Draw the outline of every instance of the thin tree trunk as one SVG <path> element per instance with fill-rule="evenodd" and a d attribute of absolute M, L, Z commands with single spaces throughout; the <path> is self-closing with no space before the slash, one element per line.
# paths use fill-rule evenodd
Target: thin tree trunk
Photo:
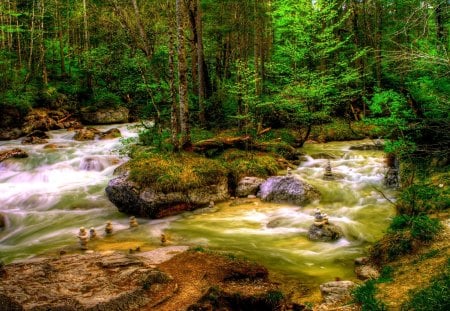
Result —
<path fill-rule="evenodd" d="M 46 62 L 46 58 L 45 37 L 45 27 L 44 23 L 45 11 L 45 0 L 41 0 L 41 14 L 40 31 L 41 35 L 40 36 L 40 44 L 39 42 L 40 49 L 40 63 L 42 70 L 42 78 L 44 85 L 48 85 L 48 76 Z"/>
<path fill-rule="evenodd" d="M 151 58 L 152 54 L 152 49 L 149 43 L 151 43 L 150 42 L 144 28 L 140 14 L 139 8 L 136 0 L 131 0 L 135 14 L 136 21 L 140 37 L 141 37 L 142 42 L 143 50 L 147 58 Z"/>
<path fill-rule="evenodd" d="M 55 0 L 55 7 L 57 24 L 58 30 L 59 50 L 60 58 L 60 62 L 61 76 L 66 76 L 65 63 L 64 47 L 63 34 L 62 23 L 61 18 L 59 2 L 58 0 Z"/>
<path fill-rule="evenodd" d="M 191 148 L 191 143 L 189 121 L 188 93 L 187 72 L 187 67 L 184 32 L 184 10 L 182 0 L 176 0 L 176 14 L 177 28 L 178 46 L 177 50 L 178 58 L 178 67 L 179 89 L 179 101 L 180 119 L 179 119 L 181 134 L 181 146 L 184 150 Z"/>
<path fill-rule="evenodd" d="M 204 125 L 206 120 L 205 119 L 205 103 L 204 103 L 206 95 L 205 69 L 205 64 L 203 44 L 203 36 L 202 29 L 203 31 L 202 22 L 202 13 L 200 4 L 200 0 L 196 0 L 196 5 L 197 9 L 196 14 L 197 46 L 197 54 L 198 76 L 198 85 L 199 107 L 199 119 L 201 124 Z"/>
<path fill-rule="evenodd" d="M 180 134 L 179 119 L 179 108 L 177 104 L 176 96 L 175 81 L 174 56 L 175 55 L 174 46 L 174 39 L 172 29 L 172 25 L 169 25 L 169 57 L 168 61 L 169 69 L 169 83 L 170 89 L 171 111 L 171 137 L 172 143 L 174 147 L 174 151 L 179 151 L 179 146 L 178 135 Z"/>
<path fill-rule="evenodd" d="M 381 87 L 382 71 L 382 50 L 381 52 L 382 46 L 382 7 L 380 1 L 381 0 L 376 0 L 375 9 L 375 21 L 376 25 L 375 42 L 375 65 L 376 81 L 377 87 Z"/>

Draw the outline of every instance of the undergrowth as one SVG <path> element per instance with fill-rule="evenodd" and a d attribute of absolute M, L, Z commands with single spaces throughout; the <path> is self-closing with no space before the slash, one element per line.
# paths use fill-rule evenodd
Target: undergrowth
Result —
<path fill-rule="evenodd" d="M 410 298 L 407 302 L 403 304 L 401 310 L 430 311 L 445 311 L 450 310 L 450 258 L 449 258 L 441 274 L 434 278 L 432 280 L 429 286 L 425 288 L 418 290 L 410 292 Z"/>

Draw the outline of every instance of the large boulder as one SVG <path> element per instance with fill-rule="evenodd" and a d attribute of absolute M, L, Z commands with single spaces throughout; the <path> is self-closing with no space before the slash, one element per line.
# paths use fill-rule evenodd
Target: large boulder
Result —
<path fill-rule="evenodd" d="M 86 141 L 98 139 L 103 140 L 114 139 L 120 137 L 121 137 L 121 133 L 119 129 L 115 128 L 110 129 L 104 132 L 101 132 L 100 130 L 90 127 L 86 127 L 88 128 L 82 128 L 76 131 L 74 135 L 73 139 L 79 141 Z"/>
<path fill-rule="evenodd" d="M 268 178 L 265 182 L 260 185 L 260 190 L 258 195 L 263 201 L 267 201 L 281 203 L 289 203 L 297 205 L 305 204 L 311 202 L 320 198 L 320 194 L 313 186 L 292 175 L 288 176 L 276 176 Z"/>
<path fill-rule="evenodd" d="M 3 151 L 0 152 L 0 162 L 1 162 L 9 158 L 24 158 L 28 157 L 28 155 L 24 150 L 17 148 L 12 149 Z"/>
<path fill-rule="evenodd" d="M 320 290 L 323 298 L 326 303 L 335 303 L 344 301 L 350 298 L 351 291 L 356 285 L 356 283 L 349 281 L 334 281 L 325 283 L 320 285 Z"/>
<path fill-rule="evenodd" d="M 249 195 L 255 195 L 258 193 L 260 186 L 265 180 L 265 179 L 257 177 L 243 177 L 238 183 L 236 190 L 236 196 L 239 197 L 246 197 Z"/>
<path fill-rule="evenodd" d="M 67 111 L 63 110 L 54 111 L 42 108 L 38 108 L 30 111 L 24 119 L 24 122 L 21 129 L 25 135 L 29 134 L 36 130 L 45 131 L 61 129 L 65 128 L 76 127 L 78 123 Z"/>
<path fill-rule="evenodd" d="M 49 137 L 44 131 L 38 130 L 36 130 L 31 133 L 27 135 L 26 136 L 22 141 L 22 144 L 44 144 L 48 143 L 47 139 L 49 139 Z"/>
<path fill-rule="evenodd" d="M 219 182 L 201 187 L 188 189 L 183 191 L 171 192 L 166 193 L 161 191 L 157 191 L 150 186 L 143 186 L 130 180 L 127 173 L 125 173 L 111 180 L 106 189 L 106 193 L 110 201 L 116 205 L 120 211 L 125 213 L 143 217 L 155 218 L 159 218 L 180 213 L 184 211 L 192 210 L 201 207 L 209 206 L 210 202 L 223 201 L 229 198 L 227 177 L 219 178 Z"/>
<path fill-rule="evenodd" d="M 21 135 L 22 137 L 22 131 L 18 128 L 7 128 L 5 129 L 1 128 L 0 131 L 0 141 L 7 140 L 13 140 L 18 139 Z"/>
<path fill-rule="evenodd" d="M 86 141 L 93 140 L 99 135 L 100 131 L 94 128 L 81 128 L 75 132 L 73 139 L 79 141 Z"/>
<path fill-rule="evenodd" d="M 129 109 L 123 107 L 113 108 L 105 108 L 94 111 L 88 110 L 90 109 L 85 109 L 81 111 L 81 118 L 83 123 L 88 124 L 108 124 L 123 123 L 127 123 L 129 119 Z"/>

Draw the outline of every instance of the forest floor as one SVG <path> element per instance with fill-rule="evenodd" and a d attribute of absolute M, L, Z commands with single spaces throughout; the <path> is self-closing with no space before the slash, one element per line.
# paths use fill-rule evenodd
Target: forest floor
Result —
<path fill-rule="evenodd" d="M 402 304 L 409 300 L 411 293 L 428 286 L 433 278 L 441 274 L 445 271 L 446 264 L 450 257 L 450 212 L 438 215 L 444 227 L 441 233 L 432 241 L 424 245 L 416 252 L 402 257 L 388 264 L 393 270 L 391 277 L 391 281 L 377 284 L 378 292 L 377 298 L 383 301 L 387 306 L 388 310 L 400 310 Z"/>

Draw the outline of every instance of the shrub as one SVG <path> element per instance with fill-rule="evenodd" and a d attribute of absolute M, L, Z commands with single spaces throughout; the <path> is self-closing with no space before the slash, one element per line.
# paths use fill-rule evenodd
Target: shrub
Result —
<path fill-rule="evenodd" d="M 402 190 L 400 195 L 399 204 L 399 212 L 410 215 L 418 215 L 429 212 L 435 208 L 438 203 L 439 199 L 439 191 L 437 187 L 432 185 L 414 184 Z"/>
<path fill-rule="evenodd" d="M 411 236 L 422 241 L 428 241 L 433 239 L 438 233 L 442 227 L 438 219 L 431 219 L 426 215 L 417 216 L 412 218 L 411 229 Z"/>
<path fill-rule="evenodd" d="M 353 302 L 360 304 L 363 311 L 378 311 L 387 310 L 386 305 L 375 297 L 377 290 L 375 284 L 375 280 L 370 280 L 365 282 L 365 283 L 361 285 L 356 287 L 352 292 Z"/>

